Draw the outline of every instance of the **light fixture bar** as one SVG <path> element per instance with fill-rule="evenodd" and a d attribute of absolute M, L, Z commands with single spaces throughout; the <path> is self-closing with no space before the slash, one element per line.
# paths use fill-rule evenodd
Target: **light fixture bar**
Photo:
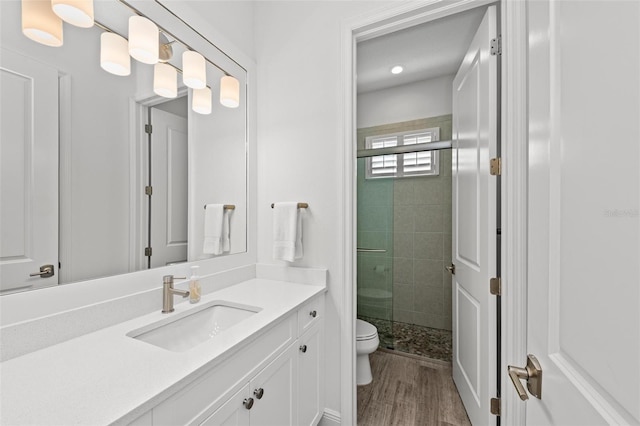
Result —
<path fill-rule="evenodd" d="M 118 35 L 126 39 L 128 38 L 124 35 L 116 31 L 102 23 L 96 20 L 94 20 L 94 24 L 99 28 L 105 31 L 113 33 Z"/>

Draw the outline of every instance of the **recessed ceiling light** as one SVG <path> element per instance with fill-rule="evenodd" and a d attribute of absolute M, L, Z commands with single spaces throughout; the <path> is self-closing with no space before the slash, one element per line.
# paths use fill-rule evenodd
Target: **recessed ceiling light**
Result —
<path fill-rule="evenodd" d="M 401 74 L 399 73 L 403 72 L 403 68 L 404 67 L 397 65 L 391 69 L 391 73 L 394 74 Z"/>

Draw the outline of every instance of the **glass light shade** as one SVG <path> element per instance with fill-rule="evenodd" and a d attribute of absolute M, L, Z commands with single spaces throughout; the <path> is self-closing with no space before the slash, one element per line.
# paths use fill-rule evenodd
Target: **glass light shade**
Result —
<path fill-rule="evenodd" d="M 182 56 L 183 66 L 183 81 L 186 86 L 195 89 L 202 89 L 206 87 L 206 66 L 204 57 L 196 51 L 185 51 Z"/>
<path fill-rule="evenodd" d="M 177 70 L 171 66 L 165 63 L 157 63 L 154 67 L 154 92 L 159 95 L 168 98 L 175 98 L 177 95 Z"/>
<path fill-rule="evenodd" d="M 207 87 L 200 89 L 194 89 L 192 93 L 192 109 L 196 112 L 202 114 L 210 114 L 212 111 L 212 100 L 211 89 Z"/>
<path fill-rule="evenodd" d="M 57 47 L 62 46 L 63 42 L 63 24 L 61 19 L 52 11 L 50 0 L 22 0 L 22 31 L 25 36 L 37 42 L 48 46 Z"/>
<path fill-rule="evenodd" d="M 63 20 L 68 23 L 78 27 L 87 28 L 94 26 L 94 9 L 93 0 L 51 0 L 51 5 L 53 12 Z"/>
<path fill-rule="evenodd" d="M 117 34 L 109 32 L 104 32 L 101 35 L 100 66 L 106 71 L 115 75 L 122 76 L 130 75 L 131 69 L 131 60 L 128 51 L 128 45 L 127 40 Z"/>
<path fill-rule="evenodd" d="M 235 78 L 231 76 L 224 76 L 221 78 L 220 89 L 220 101 L 223 106 L 231 108 L 235 108 L 239 106 L 239 81 Z"/>
<path fill-rule="evenodd" d="M 159 30 L 156 24 L 147 18 L 139 16 L 133 16 L 129 18 L 129 54 L 135 59 L 146 64 L 156 64 L 159 59 Z"/>

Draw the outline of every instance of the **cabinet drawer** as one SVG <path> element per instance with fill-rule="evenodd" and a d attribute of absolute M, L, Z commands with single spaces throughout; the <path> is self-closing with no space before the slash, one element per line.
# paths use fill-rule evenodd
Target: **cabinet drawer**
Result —
<path fill-rule="evenodd" d="M 319 322 L 320 318 L 324 317 L 324 294 L 316 296 L 316 297 L 302 306 L 298 311 L 298 336 L 300 336 L 307 330 L 315 324 Z"/>
<path fill-rule="evenodd" d="M 204 419 L 224 402 L 223 397 L 235 388 L 240 386 L 240 381 L 245 380 L 273 359 L 295 340 L 295 327 L 296 319 L 295 315 L 291 315 L 276 326 L 259 337 L 253 342 L 236 352 L 228 359 L 187 386 L 153 409 L 153 425 L 181 425 Z"/>

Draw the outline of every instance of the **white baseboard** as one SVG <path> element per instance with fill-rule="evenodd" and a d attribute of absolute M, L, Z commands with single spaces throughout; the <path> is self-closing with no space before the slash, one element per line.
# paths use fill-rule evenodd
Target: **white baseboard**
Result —
<path fill-rule="evenodd" d="M 341 426 L 341 414 L 333 410 L 325 409 L 322 417 L 319 423 L 319 426 Z"/>

